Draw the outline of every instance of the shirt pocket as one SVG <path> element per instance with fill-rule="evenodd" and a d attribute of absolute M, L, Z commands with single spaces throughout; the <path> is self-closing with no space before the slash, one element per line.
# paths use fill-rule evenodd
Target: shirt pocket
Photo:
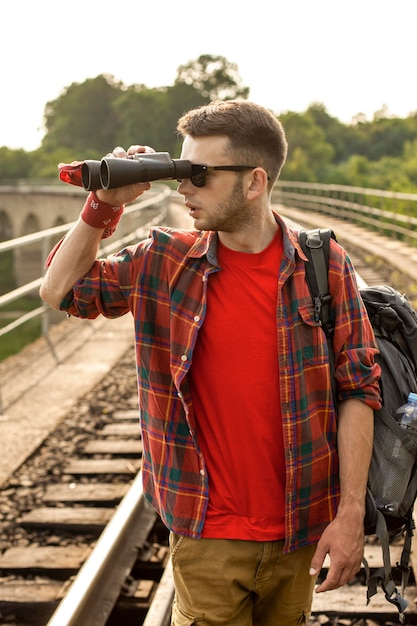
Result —
<path fill-rule="evenodd" d="M 315 312 L 312 304 L 301 306 L 298 308 L 299 318 L 295 340 L 297 344 L 294 348 L 301 353 L 304 362 L 310 366 L 318 365 L 322 365 L 328 362 L 328 349 L 326 336 L 320 321 L 315 320 Z"/>

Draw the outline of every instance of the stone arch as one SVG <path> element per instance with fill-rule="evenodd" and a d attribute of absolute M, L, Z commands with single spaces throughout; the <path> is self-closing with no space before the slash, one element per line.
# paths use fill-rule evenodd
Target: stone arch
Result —
<path fill-rule="evenodd" d="M 15 288 L 16 284 L 14 260 L 13 250 L 8 250 L 0 254 L 0 294 L 6 293 Z M 0 209 L 0 241 L 7 241 L 13 238 L 13 227 L 8 215 L 4 210 Z"/>
<path fill-rule="evenodd" d="M 5 241 L 9 240 L 13 238 L 13 230 L 11 222 L 6 211 L 0 209 L 0 241 Z"/>
<path fill-rule="evenodd" d="M 36 215 L 32 213 L 28 213 L 23 223 L 22 231 L 21 236 L 34 233 L 40 231 L 40 224 L 39 220 Z"/>

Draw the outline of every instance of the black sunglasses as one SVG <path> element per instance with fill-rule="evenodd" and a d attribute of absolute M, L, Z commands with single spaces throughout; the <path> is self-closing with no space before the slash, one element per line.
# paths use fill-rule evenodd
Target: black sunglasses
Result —
<path fill-rule="evenodd" d="M 240 165 L 209 166 L 198 164 L 191 164 L 191 176 L 189 177 L 193 185 L 200 188 L 205 186 L 207 174 L 211 171 L 221 170 L 222 171 L 235 171 L 237 172 L 254 169 L 256 168 L 256 166 Z M 178 179 L 178 182 L 182 183 L 182 179 Z"/>

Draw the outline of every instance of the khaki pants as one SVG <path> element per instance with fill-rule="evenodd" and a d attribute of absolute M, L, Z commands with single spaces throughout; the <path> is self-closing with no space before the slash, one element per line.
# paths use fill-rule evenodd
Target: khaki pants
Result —
<path fill-rule="evenodd" d="M 309 575 L 309 568 L 316 546 L 309 546 L 288 554 L 282 554 L 283 541 L 258 542 L 252 541 L 209 539 L 192 539 L 171 533 L 170 540 L 175 590 L 175 596 L 171 626 L 221 626 L 299 626 L 307 624 L 311 612 L 312 596 L 316 579 Z"/>

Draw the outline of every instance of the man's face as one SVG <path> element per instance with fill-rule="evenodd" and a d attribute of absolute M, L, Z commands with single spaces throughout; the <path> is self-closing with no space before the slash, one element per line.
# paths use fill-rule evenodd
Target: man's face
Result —
<path fill-rule="evenodd" d="M 179 193 L 183 195 L 190 215 L 194 220 L 195 228 L 199 230 L 211 230 L 229 232 L 236 232 L 243 227 L 247 228 L 249 216 L 249 207 L 244 190 L 244 177 L 249 175 L 251 171 L 240 173 L 219 170 L 208 172 L 204 187 L 198 187 L 193 184 L 190 179 L 183 179 L 178 188 Z M 227 137 L 208 137 L 194 138 L 187 136 L 184 140 L 180 159 L 186 159 L 195 164 L 201 164 L 209 166 L 234 165 L 239 164 L 227 152 L 228 141 Z"/>

